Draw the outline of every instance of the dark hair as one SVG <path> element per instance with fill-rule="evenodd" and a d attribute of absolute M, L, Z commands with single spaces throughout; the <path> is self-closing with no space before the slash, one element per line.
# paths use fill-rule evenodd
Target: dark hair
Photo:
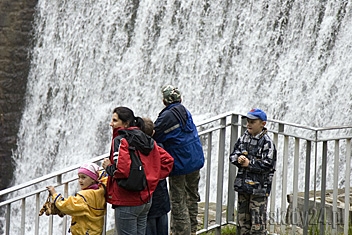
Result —
<path fill-rule="evenodd" d="M 144 132 L 145 127 L 144 120 L 140 117 L 135 117 L 133 111 L 130 109 L 126 107 L 120 106 L 121 107 L 116 107 L 113 111 L 113 113 L 116 113 L 120 119 L 124 122 L 128 124 L 128 127 L 138 127 Z"/>
<path fill-rule="evenodd" d="M 150 118 L 144 117 L 143 119 L 145 126 L 145 131 L 144 131 L 147 135 L 152 136 L 153 134 L 154 128 L 154 124 L 152 120 Z"/>

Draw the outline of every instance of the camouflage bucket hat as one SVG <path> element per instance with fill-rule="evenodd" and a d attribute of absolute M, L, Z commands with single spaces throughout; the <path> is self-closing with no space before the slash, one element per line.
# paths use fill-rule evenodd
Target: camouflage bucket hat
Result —
<path fill-rule="evenodd" d="M 168 85 L 162 88 L 163 100 L 166 104 L 170 104 L 176 102 L 181 102 L 181 94 L 177 87 L 173 87 L 172 85 Z"/>

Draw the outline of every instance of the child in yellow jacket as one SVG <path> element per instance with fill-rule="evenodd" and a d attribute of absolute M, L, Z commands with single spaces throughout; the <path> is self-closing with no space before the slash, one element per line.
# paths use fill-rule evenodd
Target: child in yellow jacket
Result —
<path fill-rule="evenodd" d="M 105 187 L 107 180 L 107 175 L 103 172 L 99 171 L 99 166 L 94 163 L 85 163 L 78 170 L 78 180 L 81 190 L 74 195 L 64 199 L 63 195 L 57 193 L 53 186 L 48 186 L 47 188 L 51 195 L 56 207 L 62 212 L 72 217 L 70 231 L 74 235 L 101 235 L 103 230 L 104 221 L 104 217 L 106 209 L 105 194 Z"/>

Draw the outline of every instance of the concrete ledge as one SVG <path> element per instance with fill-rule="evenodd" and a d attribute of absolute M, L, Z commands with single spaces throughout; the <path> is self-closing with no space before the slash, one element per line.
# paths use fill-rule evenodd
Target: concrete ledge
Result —
<path fill-rule="evenodd" d="M 325 197 L 325 205 L 322 209 L 321 202 L 321 194 L 318 190 L 315 194 L 315 201 L 314 198 L 314 191 L 310 191 L 309 194 L 308 208 L 304 208 L 304 193 L 302 192 L 298 193 L 297 203 L 297 207 L 295 210 L 293 207 L 293 195 L 291 194 L 287 195 L 287 200 L 289 204 L 287 210 L 286 219 L 286 223 L 292 225 L 296 225 L 302 227 L 308 223 L 308 226 L 316 226 L 323 223 L 332 228 L 337 228 L 337 232 L 343 232 L 343 227 L 345 223 L 344 219 L 345 209 L 345 189 L 338 189 L 337 204 L 337 210 L 333 212 L 333 190 L 327 190 Z M 352 225 L 352 209 L 351 205 L 352 199 L 352 190 L 349 196 L 350 203 L 349 210 L 349 215 L 350 221 L 346 222 Z"/>

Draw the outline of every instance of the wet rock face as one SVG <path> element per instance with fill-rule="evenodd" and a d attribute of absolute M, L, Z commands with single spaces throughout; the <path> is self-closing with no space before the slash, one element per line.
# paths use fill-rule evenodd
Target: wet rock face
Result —
<path fill-rule="evenodd" d="M 31 47 L 31 34 L 35 8 L 38 0 L 23 0 L 19 1 L 7 0 L 2 0 L 0 3 L 0 190 L 6 188 L 10 185 L 13 175 L 14 166 L 12 158 L 12 153 L 16 148 L 17 134 L 21 118 L 21 114 L 23 109 L 26 86 L 30 63 L 29 54 Z"/>

